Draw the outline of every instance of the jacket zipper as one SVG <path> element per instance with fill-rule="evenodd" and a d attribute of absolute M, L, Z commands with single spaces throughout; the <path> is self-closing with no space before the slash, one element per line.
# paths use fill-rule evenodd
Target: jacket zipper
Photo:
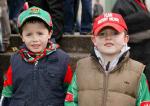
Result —
<path fill-rule="evenodd" d="M 38 66 L 38 61 L 36 61 L 34 65 L 33 76 L 33 93 L 32 97 L 33 103 L 34 103 L 38 102 L 36 101 L 37 99 L 35 98 L 38 98 L 37 91 L 37 73 L 38 69 L 37 64 Z"/>
<path fill-rule="evenodd" d="M 104 79 L 103 83 L 104 81 L 103 86 L 104 87 L 103 90 L 104 88 L 103 97 L 102 106 L 106 106 L 107 95 L 108 91 L 108 81 L 109 75 L 109 71 L 105 71 L 104 68 L 102 72 L 101 69 L 103 68 L 99 63 L 99 61 L 98 63 L 94 57 L 93 58 L 96 63 L 97 63 L 99 68 L 102 73 L 103 71 L 104 78 L 102 79 Z"/>
<path fill-rule="evenodd" d="M 34 65 L 33 76 L 33 80 L 37 79 L 36 78 L 36 72 L 38 69 L 37 70 L 38 61 L 36 61 Z"/>
<path fill-rule="evenodd" d="M 108 91 L 108 82 L 109 72 L 105 71 L 104 74 L 104 82 L 103 86 L 104 88 L 104 92 L 103 99 L 102 106 L 106 106 L 107 95 Z"/>
<path fill-rule="evenodd" d="M 37 70 L 38 61 L 36 61 L 34 65 L 34 70 Z"/>
<path fill-rule="evenodd" d="M 102 106 L 106 106 L 106 102 L 108 93 L 108 82 L 109 74 L 119 69 L 121 65 L 121 63 L 116 66 L 118 67 L 115 67 L 112 71 L 108 72 L 110 71 L 105 71 L 101 65 L 96 59 L 94 56 L 91 56 L 92 59 L 97 63 L 99 68 L 102 73 L 103 71 L 104 77 L 104 82 L 103 80 L 104 84 L 103 83 L 104 91 L 103 95 L 104 93 L 103 97 Z M 126 59 L 121 62 L 124 63 Z M 101 70 L 102 69 L 104 70 Z"/>

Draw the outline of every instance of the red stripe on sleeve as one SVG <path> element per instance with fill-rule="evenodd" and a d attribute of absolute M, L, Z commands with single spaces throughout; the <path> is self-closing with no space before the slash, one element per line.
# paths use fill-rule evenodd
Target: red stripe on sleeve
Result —
<path fill-rule="evenodd" d="M 141 102 L 140 106 L 150 106 L 150 101 L 144 101 L 142 102 Z"/>
<path fill-rule="evenodd" d="M 9 86 L 13 85 L 12 84 L 12 67 L 10 65 L 5 75 L 4 83 L 4 87 Z"/>
<path fill-rule="evenodd" d="M 73 98 L 73 94 L 68 92 L 67 92 L 66 96 L 65 101 L 70 102 L 72 102 L 74 97 Z"/>
<path fill-rule="evenodd" d="M 72 79 L 73 74 L 72 71 L 71 67 L 72 66 L 68 65 L 67 70 L 65 77 L 64 82 L 70 84 Z"/>

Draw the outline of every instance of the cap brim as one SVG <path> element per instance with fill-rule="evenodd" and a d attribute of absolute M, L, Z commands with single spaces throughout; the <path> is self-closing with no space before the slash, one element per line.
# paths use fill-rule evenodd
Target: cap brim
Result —
<path fill-rule="evenodd" d="M 97 35 L 103 28 L 107 27 L 111 27 L 118 31 L 119 32 L 123 32 L 121 31 L 125 30 L 123 27 L 117 24 L 113 23 L 105 23 L 105 24 L 98 26 L 94 32 L 94 35 Z"/>
<path fill-rule="evenodd" d="M 23 21 L 22 22 L 19 27 L 21 27 L 24 23 L 25 22 L 29 19 L 32 18 L 37 18 L 44 22 L 44 23 L 49 24 L 48 25 L 50 28 L 49 23 L 47 23 L 47 21 L 38 15 L 31 15 L 26 17 L 25 17 Z"/>

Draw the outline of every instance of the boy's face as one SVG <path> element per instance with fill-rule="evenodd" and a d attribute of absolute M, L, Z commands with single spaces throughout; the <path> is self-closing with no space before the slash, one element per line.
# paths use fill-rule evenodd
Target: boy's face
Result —
<path fill-rule="evenodd" d="M 48 42 L 48 38 L 49 39 L 51 38 L 51 34 L 46 27 L 43 22 L 36 22 L 34 23 L 28 23 L 23 26 L 22 39 L 22 40 L 26 45 L 29 50 L 35 53 L 40 52 L 46 48 Z"/>
<path fill-rule="evenodd" d="M 117 54 L 121 52 L 122 47 L 126 44 L 127 44 L 129 37 L 128 39 L 128 35 L 125 35 L 125 34 L 124 30 L 123 32 L 119 32 L 114 29 L 110 27 L 107 27 L 103 29 L 97 34 L 99 35 L 93 36 L 92 37 L 92 41 L 97 48 L 102 54 L 111 56 L 112 54 L 112 56 Z"/>

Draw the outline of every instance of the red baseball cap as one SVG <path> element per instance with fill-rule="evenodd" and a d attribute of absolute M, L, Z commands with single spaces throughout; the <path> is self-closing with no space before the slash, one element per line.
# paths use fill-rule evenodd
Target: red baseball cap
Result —
<path fill-rule="evenodd" d="M 123 32 L 121 31 L 126 30 L 127 32 L 127 29 L 128 31 L 127 26 L 123 18 L 120 14 L 114 13 L 105 13 L 99 16 L 94 20 L 93 27 L 93 34 L 96 35 L 105 27 L 109 26 L 113 28 L 119 32 Z"/>

